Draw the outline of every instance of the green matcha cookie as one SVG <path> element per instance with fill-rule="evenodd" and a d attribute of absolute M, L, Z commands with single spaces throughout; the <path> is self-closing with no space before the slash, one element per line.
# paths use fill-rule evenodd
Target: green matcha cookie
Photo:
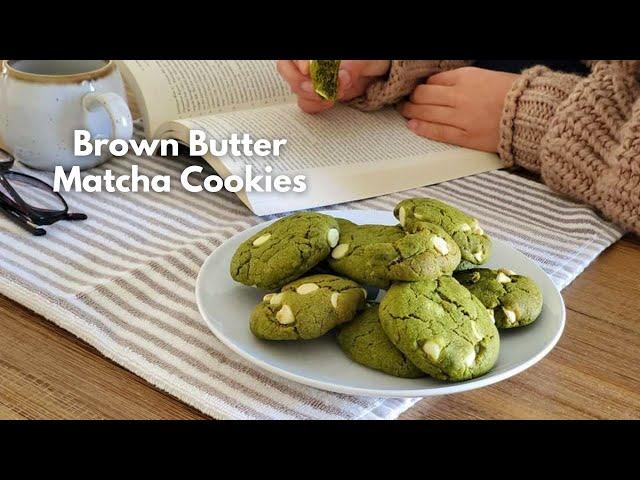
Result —
<path fill-rule="evenodd" d="M 356 314 L 357 310 L 363 306 L 366 294 L 360 286 L 352 281 L 331 275 L 314 275 L 296 280 L 283 287 L 281 293 L 272 293 L 265 295 L 262 302 L 256 306 L 251 316 L 250 329 L 255 336 L 268 340 L 304 340 L 320 337 L 336 326 L 352 320 Z"/>
<path fill-rule="evenodd" d="M 506 269 L 493 270 L 481 268 L 456 273 L 455 278 L 483 303 L 495 319 L 496 327 L 501 328 L 511 328 L 523 326 L 531 323 L 537 319 L 541 312 L 543 304 L 543 299 L 540 289 L 530 278 L 516 274 L 510 270 Z"/>
<path fill-rule="evenodd" d="M 451 236 L 458 245 L 461 251 L 462 260 L 466 261 L 474 265 L 480 265 L 487 261 L 491 252 L 491 240 L 480 227 L 477 220 L 454 207 L 438 200 L 427 198 L 416 198 L 401 201 L 394 209 L 394 214 L 404 228 L 409 228 L 417 222 L 429 222 L 440 226 Z"/>
<path fill-rule="evenodd" d="M 426 375 L 408 360 L 403 353 L 394 346 L 382 329 L 378 315 L 378 304 L 371 304 L 352 321 L 342 327 L 337 337 L 340 347 L 351 359 L 358 363 L 394 376 L 406 378 L 417 378 Z"/>
<path fill-rule="evenodd" d="M 339 60 L 311 60 L 309 66 L 309 71 L 315 92 L 323 98 L 332 101 L 337 99 L 338 95 L 338 74 L 341 61 Z"/>
<path fill-rule="evenodd" d="M 396 283 L 389 290 L 380 305 L 379 315 L 382 328 L 394 345 L 404 353 L 411 362 L 426 373 L 438 379 L 453 381 L 467 380 L 484 374 L 490 370 L 496 362 L 499 351 L 499 334 L 490 317 L 487 310 L 478 299 L 452 277 L 442 276 L 436 280 L 408 283 Z"/>
<path fill-rule="evenodd" d="M 301 276 L 326 258 L 339 241 L 339 229 L 336 220 L 329 216 L 312 212 L 304 212 L 288 216 L 275 222 L 251 237 L 240 245 L 231 260 L 230 273 L 233 279 L 246 285 L 269 289 L 275 289 Z"/>
<path fill-rule="evenodd" d="M 436 225 L 422 224 L 421 228 L 414 233 L 408 233 L 399 226 L 367 225 L 354 225 L 342 220 L 340 242 L 332 251 L 328 261 L 330 269 L 365 285 L 370 285 L 385 289 L 394 281 L 412 281 L 433 279 L 445 274 L 451 274 L 460 261 L 460 252 L 458 246 L 445 231 Z"/>

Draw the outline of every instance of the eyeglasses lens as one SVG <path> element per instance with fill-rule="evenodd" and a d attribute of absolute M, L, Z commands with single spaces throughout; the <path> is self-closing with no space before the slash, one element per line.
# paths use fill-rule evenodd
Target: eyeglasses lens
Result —
<path fill-rule="evenodd" d="M 33 208 L 52 211 L 63 211 L 66 207 L 60 196 L 53 192 L 50 186 L 32 177 L 18 174 L 14 172 L 8 172 L 4 174 L 5 178 L 10 184 L 23 201 Z M 6 196 L 12 197 L 12 195 L 0 184 L 0 192 Z"/>

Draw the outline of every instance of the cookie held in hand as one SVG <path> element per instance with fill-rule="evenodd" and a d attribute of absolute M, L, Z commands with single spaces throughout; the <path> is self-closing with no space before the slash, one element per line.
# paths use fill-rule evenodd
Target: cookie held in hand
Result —
<path fill-rule="evenodd" d="M 255 234 L 239 246 L 231 260 L 230 273 L 234 280 L 246 285 L 269 289 L 277 289 L 303 275 L 326 258 L 339 241 L 339 227 L 335 219 L 327 215 L 313 212 L 302 212 L 282 218 Z"/>
<path fill-rule="evenodd" d="M 481 301 L 495 319 L 495 323 L 498 328 L 505 329 L 519 327 L 530 324 L 538 318 L 542 310 L 543 302 L 542 294 L 539 288 L 530 278 L 516 274 L 508 269 L 501 269 L 495 270 L 480 268 L 456 273 L 455 278 L 474 295 Z"/>
<path fill-rule="evenodd" d="M 341 349 L 355 362 L 376 370 L 398 377 L 407 378 L 418 378 L 426 375 L 410 362 L 404 354 L 394 346 L 382 329 L 378 314 L 378 304 L 370 304 L 352 321 L 342 327 L 337 337 Z"/>
<path fill-rule="evenodd" d="M 339 60 L 310 60 L 309 69 L 310 77 L 312 81 L 315 92 L 326 100 L 335 101 L 338 96 L 338 74 L 341 61 Z"/>
<path fill-rule="evenodd" d="M 268 340 L 306 340 L 320 337 L 338 325 L 351 321 L 355 316 L 358 310 L 365 305 L 366 291 L 353 281 L 335 276 L 322 274 L 301 278 L 283 287 L 281 292 L 267 294 L 254 310 L 251 316 L 250 329 L 255 336 Z"/>

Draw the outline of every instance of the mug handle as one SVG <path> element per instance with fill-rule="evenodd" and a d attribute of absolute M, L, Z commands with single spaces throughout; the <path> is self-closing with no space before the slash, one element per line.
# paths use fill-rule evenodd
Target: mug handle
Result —
<path fill-rule="evenodd" d="M 112 126 L 112 133 L 113 139 L 129 140 L 133 134 L 133 125 L 131 113 L 125 100 L 119 94 L 108 92 L 110 93 L 89 93 L 85 94 L 82 100 L 83 109 L 92 112 L 100 108 L 104 108 L 107 112 L 111 120 Z"/>

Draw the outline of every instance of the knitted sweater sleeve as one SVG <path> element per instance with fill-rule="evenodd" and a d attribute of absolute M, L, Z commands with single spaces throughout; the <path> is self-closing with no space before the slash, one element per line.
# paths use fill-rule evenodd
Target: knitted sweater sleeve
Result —
<path fill-rule="evenodd" d="M 388 75 L 373 82 L 367 89 L 363 95 L 352 100 L 349 104 L 358 109 L 367 111 L 376 110 L 393 103 L 410 94 L 417 85 L 432 75 L 444 71 L 462 67 L 472 62 L 467 60 L 392 60 Z"/>
<path fill-rule="evenodd" d="M 588 203 L 628 230 L 640 235 L 640 85 L 636 77 L 640 68 L 640 60 L 628 61 L 596 61 L 592 63 L 592 73 L 586 78 L 552 71 L 540 66 L 524 71 L 507 96 L 501 122 L 501 139 L 498 153 L 508 166 L 517 165 L 540 174 L 549 186 L 576 199 Z"/>

